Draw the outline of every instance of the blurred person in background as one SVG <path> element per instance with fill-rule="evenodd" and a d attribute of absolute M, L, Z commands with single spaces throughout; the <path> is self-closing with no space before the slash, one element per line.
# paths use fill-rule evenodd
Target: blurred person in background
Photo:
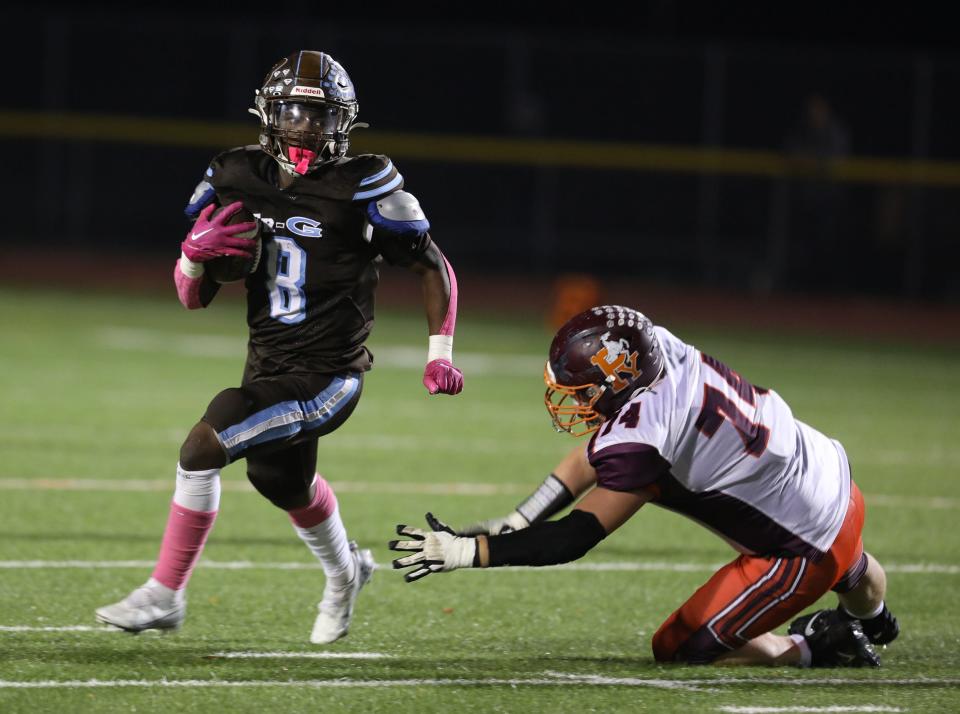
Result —
<path fill-rule="evenodd" d="M 848 271 L 852 243 L 843 234 L 845 199 L 843 186 L 835 177 L 835 163 L 850 155 L 849 132 L 826 98 L 817 92 L 806 97 L 802 116 L 786 137 L 786 150 L 790 171 L 787 187 L 787 282 L 792 287 L 819 288 L 837 292 L 849 289 L 851 276 Z"/>

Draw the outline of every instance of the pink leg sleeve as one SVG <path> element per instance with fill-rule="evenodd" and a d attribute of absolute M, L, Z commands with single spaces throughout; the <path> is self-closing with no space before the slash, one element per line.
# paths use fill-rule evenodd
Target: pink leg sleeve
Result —
<path fill-rule="evenodd" d="M 315 491 L 314 496 L 310 504 L 302 508 L 289 511 L 289 516 L 292 522 L 297 526 L 304 529 L 311 528 L 328 519 L 337 507 L 337 501 L 334 493 L 328 482 L 317 472 L 314 482 Z"/>
<path fill-rule="evenodd" d="M 172 502 L 157 564 L 153 573 L 153 578 L 171 589 L 178 590 L 184 588 L 201 553 L 208 535 L 212 528 L 218 511 L 203 512 L 189 509 Z"/>

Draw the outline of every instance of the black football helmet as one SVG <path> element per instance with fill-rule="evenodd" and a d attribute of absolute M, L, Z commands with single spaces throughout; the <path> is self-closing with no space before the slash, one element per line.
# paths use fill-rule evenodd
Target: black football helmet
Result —
<path fill-rule="evenodd" d="M 344 68 L 328 54 L 316 51 L 298 51 L 279 61 L 265 77 L 262 87 L 255 92 L 255 106 L 251 111 L 261 120 L 260 145 L 288 174 L 305 174 L 326 162 L 344 156 L 349 148 L 349 133 L 359 112 L 353 83 Z"/>
<path fill-rule="evenodd" d="M 546 386 L 545 403 L 556 429 L 578 436 L 593 432 L 634 396 L 655 386 L 665 375 L 665 360 L 651 321 L 640 312 L 627 307 L 607 305 L 594 307 L 573 317 L 562 326 L 552 341 L 544 375 Z"/>

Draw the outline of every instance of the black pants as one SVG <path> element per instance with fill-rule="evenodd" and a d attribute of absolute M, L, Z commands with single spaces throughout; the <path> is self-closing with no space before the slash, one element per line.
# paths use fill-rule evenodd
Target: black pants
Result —
<path fill-rule="evenodd" d="M 281 375 L 250 380 L 240 387 L 223 390 L 212 400 L 203 418 L 214 429 L 230 463 L 243 458 L 247 458 L 247 475 L 254 487 L 272 502 L 282 508 L 298 498 L 311 483 L 315 472 L 318 439 L 340 427 L 354 410 L 361 396 L 363 373 L 345 373 L 336 375 L 302 374 Z"/>

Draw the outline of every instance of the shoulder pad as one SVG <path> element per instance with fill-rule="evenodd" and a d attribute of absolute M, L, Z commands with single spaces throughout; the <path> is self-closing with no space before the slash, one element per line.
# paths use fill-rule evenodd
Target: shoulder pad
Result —
<path fill-rule="evenodd" d="M 386 261 L 393 265 L 409 266 L 426 252 L 431 244 L 429 233 L 430 224 L 414 195 L 401 191 L 396 191 L 377 200 L 371 201 L 367 204 L 366 211 L 367 218 L 364 224 L 363 239 L 374 244 Z"/>
<path fill-rule="evenodd" d="M 367 223 L 364 234 L 365 239 L 369 241 L 374 230 L 380 230 L 389 234 L 400 235 L 424 235 L 430 228 L 430 224 L 416 197 L 406 191 L 396 191 L 378 200 L 370 202 L 367 207 Z"/>
<path fill-rule="evenodd" d="M 201 211 L 215 199 L 216 192 L 209 179 L 213 174 L 213 169 L 211 165 L 205 172 L 205 178 L 198 183 L 193 192 L 184 211 L 185 216 L 191 220 L 195 220 Z"/>
<path fill-rule="evenodd" d="M 208 166 L 203 179 L 197 186 L 184 211 L 185 215 L 191 220 L 195 220 L 202 209 L 211 203 L 219 195 L 240 192 L 248 192 L 255 189 L 260 179 L 255 178 L 257 174 L 262 173 L 262 161 L 269 158 L 256 144 L 227 150 L 215 156 Z"/>
<path fill-rule="evenodd" d="M 389 158 L 382 155 L 365 154 L 357 156 L 342 164 L 343 177 L 351 184 L 353 190 L 351 200 L 355 201 L 370 200 L 383 196 L 400 189 L 403 185 L 403 178 Z"/>
<path fill-rule="evenodd" d="M 378 200 L 374 204 L 380 216 L 386 219 L 394 221 L 417 221 L 426 220 L 426 216 L 414 194 L 400 190 L 392 193 Z"/>

